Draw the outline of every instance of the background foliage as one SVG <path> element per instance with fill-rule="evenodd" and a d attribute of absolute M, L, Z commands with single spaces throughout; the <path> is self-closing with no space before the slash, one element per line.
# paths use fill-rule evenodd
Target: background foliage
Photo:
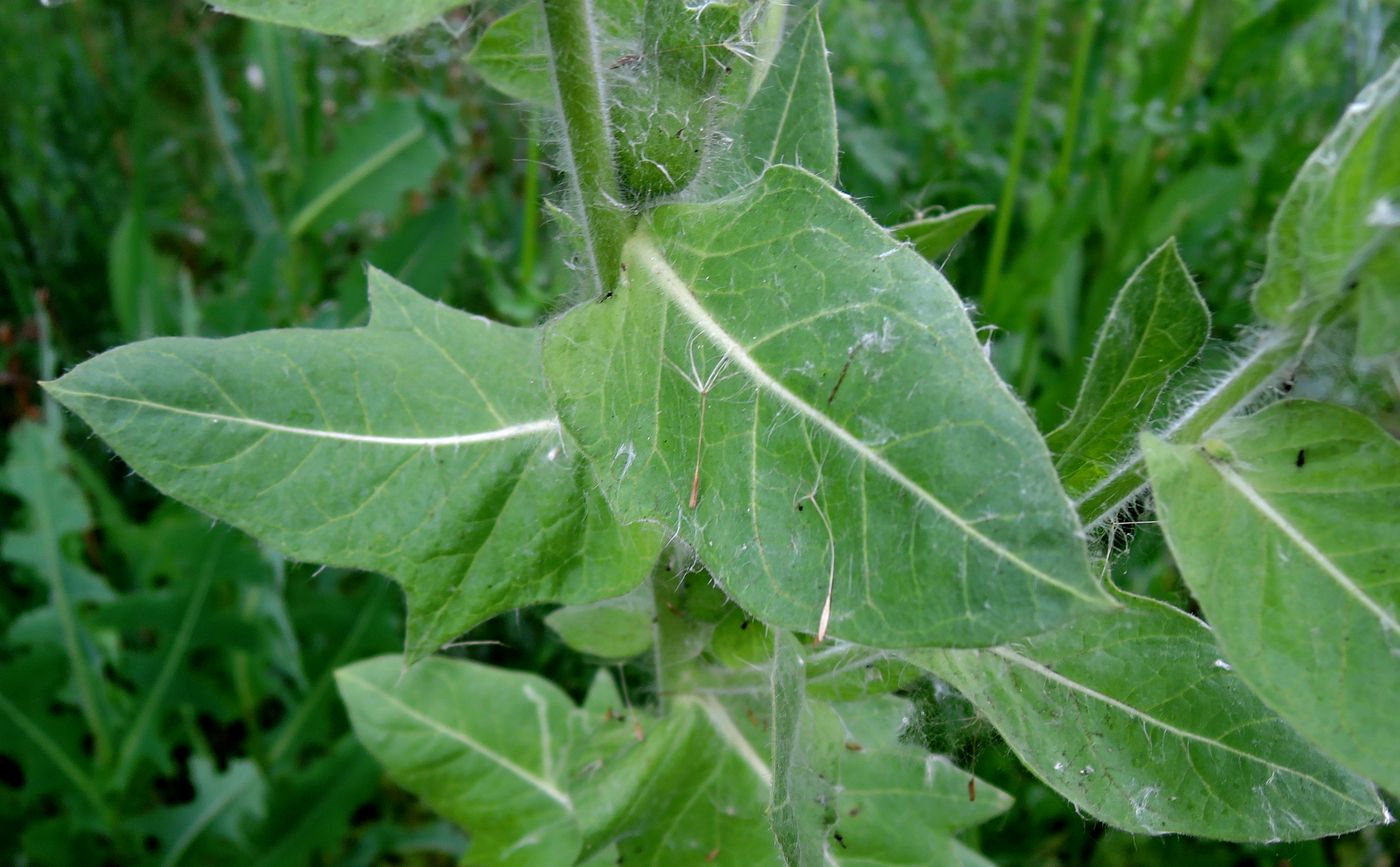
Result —
<path fill-rule="evenodd" d="M 12 84 L 0 107 L 0 298 L 4 469 L 0 476 L 4 569 L 0 584 L 0 850 L 8 862 L 41 864 L 236 863 L 450 863 L 466 840 L 393 785 L 351 737 L 330 676 L 336 666 L 402 647 L 401 595 L 378 575 L 289 564 L 232 531 L 161 498 L 43 402 L 34 383 L 117 343 L 160 334 L 223 336 L 263 327 L 362 325 L 367 313 L 362 265 L 367 260 L 428 296 L 511 323 L 532 324 L 557 309 L 569 283 L 570 251 L 555 243 L 542 197 L 556 182 L 544 155 L 550 133 L 484 85 L 461 61 L 492 12 L 455 13 L 416 35 L 372 48 L 218 15 L 197 3 L 78 2 L 55 8 L 23 2 L 0 19 L 0 79 Z M 1215 337 L 1231 337 L 1248 317 L 1247 289 L 1258 277 L 1268 221 L 1298 167 L 1362 83 L 1383 70 L 1400 36 L 1396 7 L 1373 0 L 980 2 L 829 0 L 823 6 L 840 120 L 842 184 L 884 225 L 971 205 L 999 205 L 946 254 L 945 271 L 994 334 L 994 360 L 1048 432 L 1062 422 L 1115 291 L 1146 256 L 1174 234 L 1210 306 Z M 1253 847 L 1131 836 L 1087 822 L 1022 768 L 969 706 L 914 682 L 924 741 L 1017 798 L 1010 811 L 964 838 L 1005 864 L 1388 864 L 1400 844 L 1394 826 L 1297 846 Z M 455 654 L 544 675 L 581 700 L 598 666 L 567 652 L 536 609 L 498 616 Z M 1122 571 L 1128 589 L 1187 605 L 1188 597 L 1153 525 L 1143 525 Z M 1400 429 L 1396 393 L 1350 395 Z"/>

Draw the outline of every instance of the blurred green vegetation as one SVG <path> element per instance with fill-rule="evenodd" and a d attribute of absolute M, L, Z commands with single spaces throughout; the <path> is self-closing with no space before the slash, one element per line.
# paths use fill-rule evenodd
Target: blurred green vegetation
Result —
<path fill-rule="evenodd" d="M 532 324 L 559 307 L 571 291 L 570 251 L 555 240 L 544 198 L 554 187 L 547 125 L 486 88 L 461 61 L 490 12 L 466 12 L 389 46 L 363 47 L 225 17 L 196 2 L 82 1 L 55 7 L 17 0 L 0 17 L 0 281 L 0 420 L 6 430 L 0 500 L 0 859 L 15 864 L 258 863 L 295 864 L 450 864 L 465 840 L 387 782 L 351 737 L 327 679 L 334 665 L 401 646 L 400 595 L 381 577 L 287 563 L 236 533 L 161 499 L 76 426 L 43 407 L 35 382 L 114 344 L 159 334 L 219 336 L 274 326 L 336 327 L 364 323 L 364 262 L 373 262 L 431 297 L 508 322 Z M 980 310 L 997 364 L 1050 430 L 1073 400 L 1094 333 L 1121 282 L 1154 247 L 1175 235 L 1213 310 L 1216 337 L 1231 338 L 1248 319 L 1247 289 L 1259 272 L 1268 220 L 1297 168 L 1363 82 L 1383 69 L 1400 37 L 1400 9 L 1380 0 L 827 0 L 823 7 L 841 118 L 842 184 L 886 225 L 969 205 L 998 205 L 943 263 L 951 282 Z M 1131 837 L 1084 820 L 1022 768 L 964 703 L 920 685 L 924 740 L 1017 796 L 1017 806 L 973 841 L 1002 865 L 1392 865 L 1400 846 L 1394 827 L 1291 847 L 1255 847 Z M 456 653 L 548 675 L 580 696 L 595 666 L 565 651 L 532 610 L 486 624 Z M 1143 527 L 1120 579 L 1130 587 L 1184 601 L 1159 537 Z"/>

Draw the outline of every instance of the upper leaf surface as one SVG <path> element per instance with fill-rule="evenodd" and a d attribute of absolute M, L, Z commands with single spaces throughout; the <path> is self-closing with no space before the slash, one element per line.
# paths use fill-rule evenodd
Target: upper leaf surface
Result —
<path fill-rule="evenodd" d="M 288 231 L 295 236 L 307 230 L 323 230 L 342 220 L 352 220 L 368 211 L 391 212 L 406 191 L 425 186 L 448 153 L 413 101 L 400 99 L 381 103 L 342 131 L 340 142 L 334 150 L 309 164 L 296 211 L 289 221 Z"/>
<path fill-rule="evenodd" d="M 933 263 L 948 253 L 985 217 L 995 210 L 994 205 L 970 205 L 945 213 L 914 220 L 891 227 L 890 231 L 896 237 L 911 243 L 920 254 Z"/>
<path fill-rule="evenodd" d="M 415 30 L 431 22 L 449 10 L 466 4 L 461 0 L 395 0 L 391 3 L 369 2 L 362 0 L 219 0 L 218 10 L 234 15 L 327 34 L 347 37 L 366 42 L 377 42 Z"/>
<path fill-rule="evenodd" d="M 829 181 L 835 181 L 837 170 L 837 130 L 831 76 L 827 61 L 826 45 L 817 11 L 814 7 L 796 23 L 784 39 L 781 47 L 757 90 L 739 116 L 737 132 L 749 169 L 757 173 L 772 165 L 782 164 L 802 167 Z"/>
<path fill-rule="evenodd" d="M 831 635 L 871 645 L 988 644 L 1040 631 L 1084 610 L 1110 604 L 1091 574 L 1076 521 L 1030 419 L 988 365 L 957 295 L 916 252 L 899 245 L 840 193 L 805 171 L 778 166 L 742 192 L 714 204 L 661 206 L 626 247 L 624 283 L 613 298 L 576 308 L 546 332 L 545 364 L 563 419 L 602 478 L 604 491 L 624 520 L 650 520 L 678 530 L 741 606 L 773 624 L 816 632 L 829 598 Z"/>
<path fill-rule="evenodd" d="M 1356 354 L 1367 361 L 1400 356 L 1400 237 L 1377 251 L 1359 276 Z"/>
<path fill-rule="evenodd" d="M 603 758 L 602 769 L 577 792 L 581 822 L 589 834 L 590 849 L 615 841 L 623 863 L 662 866 L 686 863 L 709 863 L 742 867 L 780 863 L 773 834 L 766 819 L 771 773 L 762 755 L 744 737 L 737 727 L 750 724 L 736 719 L 716 698 L 678 697 L 660 724 L 619 753 Z"/>
<path fill-rule="evenodd" d="M 1254 295 L 1255 308 L 1263 318 L 1282 325 L 1299 325 L 1324 312 L 1346 292 L 1362 267 L 1384 247 L 1400 244 L 1400 97 L 1400 64 L 1399 60 L 1349 104 L 1342 119 L 1305 163 L 1275 215 L 1269 237 L 1267 266 Z"/>
<path fill-rule="evenodd" d="M 472 864 L 539 865 L 572 864 L 582 845 L 573 802 L 565 789 L 572 735 L 573 702 L 552 683 L 539 677 L 467 662 L 433 658 L 405 671 L 402 658 L 390 655 L 364 661 L 336 671 L 336 680 L 358 738 L 398 783 L 419 796 L 438 813 L 469 830 L 472 841 L 468 856 Z"/>
<path fill-rule="evenodd" d="M 380 272 L 370 272 L 372 318 L 368 328 L 339 331 L 290 330 L 261 332 L 223 340 L 157 339 L 112 350 L 79 366 L 46 388 L 63 404 L 84 418 L 128 463 L 162 491 L 239 527 L 298 559 L 385 572 L 403 584 L 409 600 L 409 654 L 420 657 L 490 615 L 538 600 L 582 601 L 616 595 L 639 583 L 654 557 L 657 542 L 613 523 L 583 463 L 568 459 L 541 383 L 537 341 L 532 331 L 496 325 L 425 299 Z"/>
<path fill-rule="evenodd" d="M 978 650 L 927 650 L 907 655 L 949 681 L 991 721 L 1025 765 L 1050 786 L 1097 819 L 1137 833 L 1175 833 L 1231 840 L 1306 839 L 1349 831 L 1382 820 L 1385 811 L 1371 786 L 1318 753 L 1247 690 L 1222 660 L 1210 630 L 1199 621 L 1162 603 L 1126 596 L 1124 609 L 1084 620 L 1019 645 Z"/>
<path fill-rule="evenodd" d="M 841 841 L 829 847 L 829 854 L 840 864 L 916 865 L 952 862 L 952 834 L 986 821 L 1008 810 L 1013 800 L 1008 794 L 954 765 L 949 759 L 900 740 L 900 735 L 915 715 L 907 699 L 883 695 L 869 700 L 815 706 L 833 715 L 841 739 L 835 745 L 835 780 L 839 781 L 835 829 Z"/>
<path fill-rule="evenodd" d="M 555 98 L 547 46 L 544 17 L 539 3 L 528 2 L 493 22 L 482 34 L 466 59 L 488 84 L 512 98 L 536 105 L 553 107 Z M 600 55 L 606 65 L 616 64 L 619 59 L 637 51 L 642 0 L 596 0 L 594 7 Z"/>
<path fill-rule="evenodd" d="M 1146 451 L 1156 505 L 1181 572 L 1215 629 L 1227 660 L 1268 705 L 1340 762 L 1400 792 L 1400 634 L 1400 532 L 1400 443 L 1370 420 L 1345 408 L 1292 400 L 1222 426 L 1217 432 L 1224 457 L 1209 457 L 1202 449 L 1147 440 Z"/>
<path fill-rule="evenodd" d="M 799 646 L 795 637 L 775 630 L 774 652 L 771 667 L 771 786 L 769 815 L 775 839 L 784 862 L 791 867 L 820 863 L 827 821 L 822 807 L 830 802 L 834 794 L 819 765 L 815 767 L 809 748 L 813 726 L 805 693 L 805 672 Z"/>
<path fill-rule="evenodd" d="M 1172 241 L 1154 252 L 1125 283 L 1097 337 L 1095 349 L 1075 407 L 1066 422 L 1047 437 L 1047 443 L 1056 457 L 1056 466 L 1071 498 L 1085 495 L 1113 474 L 1115 466 L 1136 449 L 1136 435 L 1151 419 L 1159 400 L 1172 378 L 1197 357 L 1209 334 L 1209 313 Z"/>

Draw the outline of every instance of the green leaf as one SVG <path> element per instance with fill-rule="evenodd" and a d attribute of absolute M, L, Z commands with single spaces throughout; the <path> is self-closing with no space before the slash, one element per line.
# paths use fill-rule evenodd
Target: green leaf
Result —
<path fill-rule="evenodd" d="M 953 849 L 953 859 L 951 863 L 957 867 L 996 867 L 995 863 L 980 853 L 958 840 L 954 840 L 952 845 Z"/>
<path fill-rule="evenodd" d="M 1399 60 L 1348 104 L 1341 120 L 1303 165 L 1274 217 L 1269 236 L 1266 270 L 1254 292 L 1254 308 L 1264 319 L 1285 326 L 1301 326 L 1330 309 L 1342 297 L 1365 264 L 1382 247 L 1400 244 L 1400 161 L 1394 157 L 1400 150 L 1400 64 Z"/>
<path fill-rule="evenodd" d="M 1381 821 L 1386 813 L 1368 782 L 1333 764 L 1270 712 L 1228 669 L 1207 626 L 1166 604 L 1125 595 L 1123 609 L 1089 618 L 1019 645 L 977 650 L 911 651 L 906 657 L 950 682 L 995 726 L 1018 757 L 1035 775 L 1093 817 L 1134 833 L 1172 833 L 1239 841 L 1301 840 L 1345 832 Z"/>
<path fill-rule="evenodd" d="M 1087 497 L 1099 484 L 1113 475 L 1115 466 L 1136 451 L 1136 435 L 1153 419 L 1154 411 L 1174 376 L 1197 357 L 1210 334 L 1209 312 L 1171 240 L 1154 252 L 1125 283 L 1100 331 L 1075 407 L 1065 422 L 1047 437 L 1047 443 L 1056 457 L 1056 467 L 1071 498 Z"/>
<path fill-rule="evenodd" d="M 1400 544 L 1395 518 L 1400 514 L 1400 443 L 1368 418 L 1341 407 L 1291 400 L 1218 427 L 1207 448 L 1169 445 L 1149 436 L 1144 444 L 1158 511 L 1180 570 L 1215 630 L 1226 659 L 1242 679 L 1287 722 L 1344 765 L 1400 792 L 1400 629 L 1400 583 L 1395 580 Z"/>
<path fill-rule="evenodd" d="M 803 721 L 806 707 L 804 662 L 795 636 L 779 631 L 775 631 L 771 687 L 772 767 L 769 815 L 777 845 L 785 864 L 794 867 L 821 863 L 826 824 L 823 808 L 833 794 L 818 770 L 813 768 L 806 741 L 812 736 L 812 720 Z"/>
<path fill-rule="evenodd" d="M 112 777 L 114 788 L 126 788 L 139 758 L 145 755 L 157 762 L 165 773 L 169 773 L 168 747 L 160 736 L 161 715 L 197 637 L 197 632 L 204 623 L 206 606 L 216 574 L 233 567 L 251 582 L 257 571 L 244 572 L 248 564 L 234 551 L 240 538 L 227 529 L 211 532 L 207 525 L 198 526 L 199 533 L 191 533 L 188 524 L 180 538 L 189 557 L 179 565 L 188 567 L 174 574 L 181 584 L 159 594 L 126 594 L 102 612 L 101 622 L 109 627 L 125 625 L 146 631 L 143 636 L 157 647 L 149 654 L 133 648 L 123 654 L 123 674 L 139 685 L 139 701 L 121 736 Z M 141 676 L 133 676 L 132 666 L 138 668 Z"/>
<path fill-rule="evenodd" d="M 561 607 L 545 617 L 545 623 L 571 648 L 579 652 L 605 659 L 627 659 L 644 653 L 651 648 L 654 637 L 653 625 L 656 609 L 650 585 L 644 582 L 628 594 L 587 604 Z"/>
<path fill-rule="evenodd" d="M 774 838 L 766 818 L 771 774 L 767 761 L 738 730 L 739 725 L 720 702 L 712 698 L 681 697 L 673 703 L 668 715 L 689 721 L 684 741 L 677 737 L 667 757 L 652 764 L 655 769 L 634 798 L 635 808 L 629 815 L 631 822 L 614 823 L 619 830 L 615 841 L 624 864 L 696 864 L 759 865 L 779 863 Z"/>
<path fill-rule="evenodd" d="M 309 163 L 295 210 L 288 223 L 288 232 L 295 237 L 309 230 L 322 232 L 339 222 L 354 220 L 367 212 L 393 213 L 405 192 L 425 187 L 448 155 L 445 146 L 426 121 L 415 101 L 395 98 L 378 103 L 362 117 L 342 128 L 336 149 Z"/>
<path fill-rule="evenodd" d="M 381 772 L 376 763 L 350 735 L 346 734 L 323 756 L 305 770 L 272 790 L 267 819 L 258 830 L 258 867 L 303 867 L 322 851 L 335 851 L 349 831 L 355 810 L 376 797 Z"/>
<path fill-rule="evenodd" d="M 739 115 L 736 132 L 748 168 L 757 175 L 770 166 L 781 164 L 801 167 L 828 181 L 834 182 L 837 174 L 837 147 L 836 116 L 825 41 L 817 11 L 815 6 L 790 29 L 759 87 Z"/>
<path fill-rule="evenodd" d="M 740 671 L 750 671 L 757 667 L 766 668 L 773 654 L 774 638 L 771 630 L 736 606 L 729 605 L 726 613 L 714 626 L 707 649 L 709 656 L 722 665 Z"/>
<path fill-rule="evenodd" d="M 575 818 L 575 804 L 565 789 L 574 712 L 571 700 L 552 683 L 534 675 L 502 670 L 469 662 L 432 658 L 406 669 L 406 660 L 393 655 L 366 660 L 338 670 L 336 680 L 357 737 L 397 783 L 417 795 L 436 812 L 467 829 L 472 838 L 467 856 L 472 864 L 571 865 L 580 851 L 581 837 Z"/>
<path fill-rule="evenodd" d="M 351 661 L 390 651 L 401 645 L 402 623 L 387 580 L 371 578 L 349 592 L 341 589 L 341 581 L 331 574 L 321 576 L 333 582 L 333 589 L 324 585 L 314 587 L 291 612 L 299 627 L 322 639 L 304 647 L 306 672 L 310 677 L 309 686 L 289 709 L 288 717 L 270 733 L 266 755 L 273 767 L 294 762 L 309 748 L 314 749 L 334 738 L 343 727 L 343 712 L 335 694 L 334 671 Z"/>
<path fill-rule="evenodd" d="M 233 15 L 352 39 L 364 44 L 377 43 L 420 28 L 432 22 L 451 9 L 465 5 L 464 0 L 395 0 L 391 2 L 367 2 L 363 0 L 220 0 L 217 10 Z"/>
<path fill-rule="evenodd" d="M 586 465 L 571 456 L 543 392 L 535 332 L 497 325 L 427 300 L 378 271 L 370 271 L 372 318 L 367 328 L 338 331 L 274 330 L 221 340 L 163 339 L 122 347 L 88 361 L 45 388 L 86 420 L 128 463 L 165 493 L 229 522 L 297 559 L 386 572 L 403 585 L 408 599 L 408 654 L 415 660 L 495 613 L 537 601 L 581 602 L 625 593 L 645 577 L 661 540 L 642 528 L 620 528 L 608 514 Z"/>
<path fill-rule="evenodd" d="M 102 765 L 110 758 L 112 713 L 101 671 L 102 660 L 91 632 L 79 615 L 81 603 L 108 602 L 114 597 L 106 580 L 63 551 L 64 538 L 90 530 L 91 516 L 78 485 L 69 474 L 67 456 L 54 428 L 21 422 L 9 434 L 10 455 L 0 475 L 0 487 L 17 497 L 24 506 L 24 522 L 4 534 L 3 560 L 28 570 L 45 584 L 49 606 L 43 612 L 51 615 L 58 626 L 56 644 L 66 656 L 76 703 L 93 737 L 97 760 Z"/>
<path fill-rule="evenodd" d="M 575 308 L 545 332 L 545 366 L 562 419 L 592 462 L 620 520 L 657 522 L 690 543 L 736 603 L 770 624 L 833 636 L 871 645 L 988 644 L 1040 631 L 1083 611 L 1111 605 L 1090 571 L 1077 524 L 1030 418 L 988 365 L 959 299 L 933 267 L 891 238 L 843 195 L 803 170 L 777 166 L 740 194 L 709 205 L 667 205 L 656 209 L 624 249 L 627 271 L 615 297 Z"/>
<path fill-rule="evenodd" d="M 257 175 L 255 162 L 244 141 L 242 132 L 229 112 L 229 101 L 223 89 L 218 70 L 208 48 L 202 41 L 196 44 L 196 58 L 215 139 L 231 186 L 242 207 L 249 226 L 259 235 L 278 231 L 278 222 L 270 201 Z"/>
<path fill-rule="evenodd" d="M 971 205 L 934 216 L 921 218 L 893 226 L 889 230 L 895 237 L 911 243 L 924 258 L 936 265 L 985 217 L 996 210 L 994 205 Z"/>
<path fill-rule="evenodd" d="M 459 277 L 464 237 L 462 216 L 456 200 L 447 199 L 408 219 L 397 229 L 378 243 L 364 255 L 364 261 L 433 300 L 449 301 L 454 283 Z M 342 322 L 361 321 L 367 313 L 360 272 L 352 271 L 338 285 Z"/>
<path fill-rule="evenodd" d="M 549 106 L 554 98 L 549 59 L 545 49 L 545 31 L 542 10 L 538 3 L 529 2 L 499 18 L 482 33 L 465 61 L 490 85 L 510 98 L 538 106 Z"/>
<path fill-rule="evenodd" d="M 197 756 L 190 760 L 191 782 L 195 790 L 195 799 L 189 804 L 161 809 L 129 821 L 132 830 L 155 837 L 159 845 L 159 867 L 170 867 L 182 863 L 201 863 L 199 852 L 222 848 L 226 858 L 230 845 L 245 857 L 252 857 L 253 851 L 248 830 L 265 816 L 266 786 L 257 765 L 246 758 L 230 761 L 225 771 L 219 772 L 212 760 L 204 756 Z M 186 855 L 196 856 L 186 861 Z"/>
<path fill-rule="evenodd" d="M 174 330 L 173 312 L 176 306 L 174 295 L 175 281 L 170 262 L 157 253 L 145 223 L 145 217 L 139 201 L 135 201 L 124 211 L 111 237 L 108 256 L 108 274 L 113 310 L 124 334 L 133 339 L 147 338 Z"/>
<path fill-rule="evenodd" d="M 1357 355 L 1367 362 L 1400 355 L 1400 237 L 1377 251 L 1359 277 L 1357 324 Z"/>
<path fill-rule="evenodd" d="M 807 679 L 806 689 L 812 697 L 830 701 L 849 701 L 895 691 L 921 675 L 917 668 L 908 664 L 891 652 L 838 642 L 831 646 L 822 648 L 808 655 L 805 660 Z"/>
<path fill-rule="evenodd" d="M 714 863 L 740 865 L 800 863 L 855 865 L 944 863 L 938 856 L 951 853 L 952 834 L 1005 811 L 1011 798 L 983 781 L 975 782 L 976 800 L 969 800 L 970 775 L 900 739 L 913 713 L 908 701 L 889 697 L 831 705 L 803 700 L 794 678 L 802 673 L 790 635 L 778 652 L 776 705 L 767 705 L 769 685 L 752 691 L 721 688 L 714 694 L 677 694 L 660 723 L 645 722 L 644 740 L 623 736 L 615 750 L 590 761 L 578 774 L 586 782 L 574 793 L 586 839 L 585 854 L 616 844 L 626 864 Z M 766 826 L 771 801 L 776 837 Z M 787 837 L 780 854 L 778 840 Z"/>
<path fill-rule="evenodd" d="M 539 3 L 529 2 L 495 20 L 481 35 L 465 60 L 488 84 L 513 99 L 538 106 L 553 107 L 555 97 L 551 75 L 543 14 Z M 608 67 L 634 51 L 639 31 L 642 0 L 596 0 L 594 8 L 600 54 Z"/>
<path fill-rule="evenodd" d="M 869 700 L 832 705 L 844 738 L 837 763 L 836 829 L 842 841 L 830 849 L 840 864 L 918 865 L 952 861 L 952 834 L 986 821 L 1006 811 L 1013 801 L 1009 795 L 952 764 L 947 758 L 901 742 L 899 736 L 913 718 L 913 709 L 906 699 L 884 696 Z"/>
<path fill-rule="evenodd" d="M 89 733 L 82 721 L 66 711 L 55 713 L 52 698 L 63 689 L 68 672 L 61 649 L 42 647 L 0 662 L 0 741 L 7 756 L 16 763 L 24 781 L 20 796 L 21 803 L 34 803 L 46 795 L 76 793 L 81 804 L 74 812 L 81 811 L 100 821 L 110 821 L 111 815 L 98 785 L 88 770 L 89 760 L 82 755 L 82 741 Z"/>

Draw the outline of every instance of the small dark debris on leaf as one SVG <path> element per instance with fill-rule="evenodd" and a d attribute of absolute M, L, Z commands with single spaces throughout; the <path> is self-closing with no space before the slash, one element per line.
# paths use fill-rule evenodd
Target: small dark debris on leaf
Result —
<path fill-rule="evenodd" d="M 1305 465 L 1306 456 L 1305 449 L 1299 449 L 1295 461 L 1296 467 L 1301 468 Z"/>

